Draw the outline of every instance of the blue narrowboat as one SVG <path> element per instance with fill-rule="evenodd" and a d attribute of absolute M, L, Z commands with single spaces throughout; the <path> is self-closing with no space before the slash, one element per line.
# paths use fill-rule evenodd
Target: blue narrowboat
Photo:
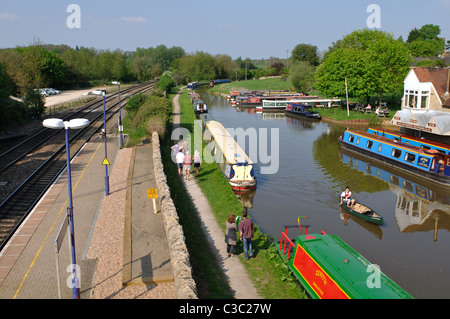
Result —
<path fill-rule="evenodd" d="M 435 150 L 446 155 L 450 155 L 450 145 L 434 141 L 427 139 L 414 137 L 409 135 L 387 129 L 382 129 L 369 128 L 367 132 L 378 135 L 395 141 L 404 143 L 419 147 L 428 150 Z"/>
<path fill-rule="evenodd" d="M 415 146 L 366 132 L 362 131 L 346 130 L 339 138 L 340 145 L 348 149 L 365 155 L 382 162 L 387 163 L 413 174 L 445 186 L 450 187 L 450 156 L 433 150 L 428 150 Z"/>
<path fill-rule="evenodd" d="M 288 115 L 293 115 L 311 119 L 321 120 L 321 115 L 314 111 L 313 112 L 312 106 L 306 104 L 293 102 L 288 102 L 287 105 L 285 112 Z"/>
<path fill-rule="evenodd" d="M 191 90 L 198 88 L 199 86 L 199 84 L 196 80 L 195 82 L 191 82 L 187 84 L 187 89 L 193 89 Z"/>
<path fill-rule="evenodd" d="M 218 84 L 229 83 L 232 81 L 229 79 L 218 79 L 216 80 L 211 80 L 210 83 L 210 87 L 213 87 Z"/>

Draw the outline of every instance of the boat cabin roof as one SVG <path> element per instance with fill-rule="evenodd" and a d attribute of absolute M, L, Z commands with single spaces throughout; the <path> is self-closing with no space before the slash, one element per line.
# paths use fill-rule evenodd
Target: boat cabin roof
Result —
<path fill-rule="evenodd" d="M 413 140 L 421 143 L 425 145 L 431 145 L 445 149 L 449 151 L 450 151 L 450 145 L 443 143 L 427 139 L 419 138 L 412 136 L 388 129 L 384 129 L 370 128 L 371 130 L 379 132 L 384 132 L 388 134 L 400 136 L 401 138 Z"/>
<path fill-rule="evenodd" d="M 214 121 L 207 121 L 206 125 L 213 137 L 226 159 L 230 164 L 238 164 L 247 162 L 249 164 L 253 164 L 252 160 L 248 156 L 245 152 L 223 126 L 220 122 Z"/>
<path fill-rule="evenodd" d="M 401 148 L 407 151 L 411 152 L 418 153 L 425 156 L 433 156 L 435 155 L 446 156 L 448 155 L 442 154 L 431 154 L 422 148 L 418 147 L 405 143 L 401 142 L 397 142 L 387 138 L 362 131 L 357 131 L 347 130 L 348 134 L 358 135 L 368 139 L 375 140 L 379 141 L 381 143 L 390 145 L 397 148 Z"/>

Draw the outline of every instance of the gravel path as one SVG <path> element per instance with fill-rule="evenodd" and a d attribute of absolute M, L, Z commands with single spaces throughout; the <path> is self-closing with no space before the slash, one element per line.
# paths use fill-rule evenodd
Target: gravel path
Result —
<path fill-rule="evenodd" d="M 174 284 L 173 283 L 143 286 L 134 286 L 122 287 L 123 249 L 123 241 L 127 177 L 129 164 L 131 159 L 132 149 L 126 148 L 119 151 L 110 176 L 110 195 L 103 199 L 89 248 L 87 258 L 92 259 L 97 258 L 98 262 L 93 284 L 93 288 L 92 299 L 176 299 Z"/>

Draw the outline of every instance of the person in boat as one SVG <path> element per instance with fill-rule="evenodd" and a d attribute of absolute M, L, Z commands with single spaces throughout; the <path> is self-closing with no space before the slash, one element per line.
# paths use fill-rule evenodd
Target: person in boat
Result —
<path fill-rule="evenodd" d="M 348 206 L 356 204 L 355 203 L 355 199 L 353 199 L 351 198 L 352 194 L 348 186 L 347 186 L 344 192 L 343 191 L 340 197 L 340 204 L 338 205 L 342 205 L 344 203 Z"/>

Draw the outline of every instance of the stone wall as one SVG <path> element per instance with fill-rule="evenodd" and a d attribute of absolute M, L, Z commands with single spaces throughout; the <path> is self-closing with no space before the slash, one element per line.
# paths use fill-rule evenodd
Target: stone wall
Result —
<path fill-rule="evenodd" d="M 178 299 L 197 299 L 196 284 L 192 277 L 192 269 L 189 260 L 189 253 L 186 246 L 183 230 L 179 222 L 177 211 L 170 195 L 170 190 L 167 184 L 167 180 L 165 175 L 161 157 L 159 135 L 155 131 L 152 135 L 153 157 L 153 161 L 156 184 L 160 201 L 161 212 L 163 215 L 164 224 L 170 252 L 170 256 L 174 277 L 174 281 L 176 293 Z"/>

